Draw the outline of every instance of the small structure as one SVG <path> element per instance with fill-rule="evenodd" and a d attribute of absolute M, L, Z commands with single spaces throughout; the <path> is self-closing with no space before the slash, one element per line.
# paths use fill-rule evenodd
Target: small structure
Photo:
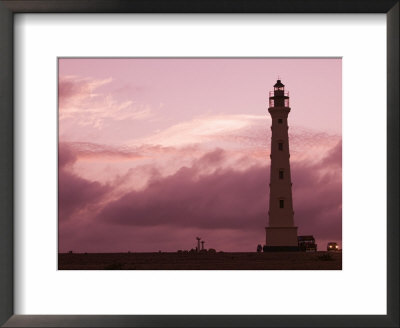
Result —
<path fill-rule="evenodd" d="M 205 241 L 201 241 L 201 250 L 204 250 L 204 245 Z"/>
<path fill-rule="evenodd" d="M 200 237 L 196 237 L 197 241 L 197 252 L 201 251 L 200 250 L 200 242 L 201 238 Z"/>
<path fill-rule="evenodd" d="M 313 236 L 311 235 L 306 235 L 302 236 L 298 236 L 298 245 L 299 251 L 311 252 L 312 251 L 317 251 L 317 244 L 315 244 L 315 240 Z"/>

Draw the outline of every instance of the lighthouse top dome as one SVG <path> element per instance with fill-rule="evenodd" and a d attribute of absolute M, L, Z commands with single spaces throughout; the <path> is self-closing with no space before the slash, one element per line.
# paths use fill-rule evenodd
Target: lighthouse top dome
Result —
<path fill-rule="evenodd" d="M 274 86 L 274 90 L 269 92 L 269 107 L 289 107 L 289 92 L 285 90 L 285 86 L 281 81 L 279 78 Z"/>

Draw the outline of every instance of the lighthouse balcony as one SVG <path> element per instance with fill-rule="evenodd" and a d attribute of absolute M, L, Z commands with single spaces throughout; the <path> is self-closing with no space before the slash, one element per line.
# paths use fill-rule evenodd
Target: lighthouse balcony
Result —
<path fill-rule="evenodd" d="M 269 94 L 269 98 L 278 97 L 289 97 L 289 91 L 270 91 Z"/>

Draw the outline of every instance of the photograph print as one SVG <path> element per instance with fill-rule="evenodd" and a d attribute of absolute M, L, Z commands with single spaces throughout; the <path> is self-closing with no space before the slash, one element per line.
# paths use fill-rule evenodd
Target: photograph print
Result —
<path fill-rule="evenodd" d="M 58 58 L 58 270 L 342 270 L 342 62 L 341 58 Z"/>

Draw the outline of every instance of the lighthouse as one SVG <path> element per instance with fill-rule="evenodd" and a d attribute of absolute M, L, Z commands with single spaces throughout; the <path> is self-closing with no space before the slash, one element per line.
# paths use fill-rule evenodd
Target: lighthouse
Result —
<path fill-rule="evenodd" d="M 266 244 L 265 249 L 268 251 L 280 250 L 285 251 L 297 250 L 298 243 L 297 238 L 297 228 L 294 224 L 294 214 L 292 198 L 292 185 L 290 167 L 290 158 L 288 128 L 288 116 L 291 109 L 289 106 L 289 94 L 285 89 L 284 85 L 279 78 L 274 86 L 274 90 L 269 93 L 269 106 L 268 110 L 271 117 L 271 150 L 270 157 L 271 161 L 270 176 L 270 187 L 268 219 L 268 223 L 266 229 Z"/>

